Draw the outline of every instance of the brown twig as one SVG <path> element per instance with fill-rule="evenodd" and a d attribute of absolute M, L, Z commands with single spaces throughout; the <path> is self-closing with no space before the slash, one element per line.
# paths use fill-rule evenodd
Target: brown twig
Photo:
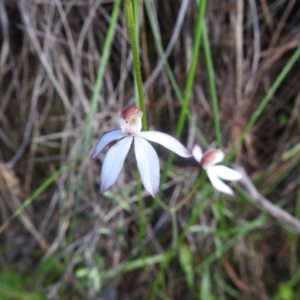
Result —
<path fill-rule="evenodd" d="M 270 202 L 270 201 L 262 196 L 257 190 L 248 176 L 244 168 L 243 168 L 239 166 L 235 166 L 236 170 L 243 174 L 243 178 L 240 182 L 244 187 L 250 197 L 251 201 L 258 205 L 261 208 L 276 219 L 288 225 L 293 228 L 296 232 L 300 234 L 300 221 L 283 209 Z"/>

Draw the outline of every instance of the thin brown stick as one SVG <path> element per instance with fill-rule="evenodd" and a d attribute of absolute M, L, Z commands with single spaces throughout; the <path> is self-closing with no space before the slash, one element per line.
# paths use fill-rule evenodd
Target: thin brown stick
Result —
<path fill-rule="evenodd" d="M 270 202 L 270 201 L 262 196 L 255 187 L 245 171 L 245 169 L 239 166 L 235 166 L 236 170 L 243 174 L 243 178 L 240 182 L 244 187 L 250 197 L 251 201 L 258 205 L 262 209 L 267 213 L 276 219 L 288 225 L 293 228 L 296 232 L 300 234 L 300 221 L 283 209 Z"/>

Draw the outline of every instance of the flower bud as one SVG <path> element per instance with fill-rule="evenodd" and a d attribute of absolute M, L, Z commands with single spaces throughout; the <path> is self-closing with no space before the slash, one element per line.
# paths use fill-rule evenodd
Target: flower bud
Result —
<path fill-rule="evenodd" d="M 214 165 L 220 162 L 224 159 L 224 154 L 221 150 L 217 149 L 208 149 L 203 155 L 201 162 L 202 167 L 205 169 L 209 166 Z"/>
<path fill-rule="evenodd" d="M 143 112 L 134 106 L 129 106 L 121 111 L 119 115 L 119 122 L 122 132 L 127 135 L 134 135 L 140 132 L 142 128 L 142 118 Z"/>

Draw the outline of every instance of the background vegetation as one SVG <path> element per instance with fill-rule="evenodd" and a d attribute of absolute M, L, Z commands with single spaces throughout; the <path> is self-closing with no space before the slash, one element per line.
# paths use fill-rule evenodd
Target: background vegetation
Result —
<path fill-rule="evenodd" d="M 134 155 L 129 155 L 116 185 L 103 196 L 99 190 L 99 174 L 106 150 L 94 161 L 89 158 L 96 142 L 104 133 L 118 127 L 118 113 L 123 107 L 135 103 L 134 76 L 122 1 L 100 0 L 73 1 L 61 0 L 0 1 L 1 40 L 0 60 L 0 299 L 283 299 L 300 299 L 300 250 L 299 245 L 300 189 L 299 181 L 300 137 L 300 71 L 300 3 L 295 0 L 202 1 L 174 0 L 164 1 L 134 0 L 136 23 L 149 127 L 177 136 L 190 150 L 197 143 L 205 149 L 219 145 L 246 175 L 240 185 L 235 185 L 235 196 L 231 197 L 215 192 L 193 159 L 187 160 L 171 156 L 163 147 L 158 147 L 162 177 L 161 189 L 155 200 L 144 191 L 138 178 Z"/>

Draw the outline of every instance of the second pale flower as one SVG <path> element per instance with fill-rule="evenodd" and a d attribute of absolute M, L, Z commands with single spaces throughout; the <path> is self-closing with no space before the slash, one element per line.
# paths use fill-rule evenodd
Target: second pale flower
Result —
<path fill-rule="evenodd" d="M 203 154 L 202 150 L 199 145 L 195 145 L 192 151 L 195 158 L 207 173 L 208 176 L 213 186 L 218 190 L 224 193 L 228 194 L 233 195 L 233 190 L 226 184 L 220 180 L 220 178 L 225 180 L 236 181 L 240 180 L 243 176 L 237 171 L 222 165 L 216 165 L 224 160 L 224 154 L 221 150 L 217 149 L 209 149 Z"/>

